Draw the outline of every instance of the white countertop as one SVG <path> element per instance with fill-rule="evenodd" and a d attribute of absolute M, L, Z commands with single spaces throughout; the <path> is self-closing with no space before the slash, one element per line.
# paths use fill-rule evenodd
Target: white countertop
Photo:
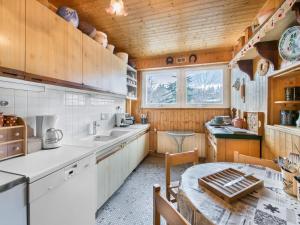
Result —
<path fill-rule="evenodd" d="M 29 178 L 29 182 L 31 183 L 43 177 L 77 161 L 89 155 L 100 152 L 121 142 L 125 141 L 129 138 L 145 131 L 149 128 L 149 125 L 135 125 L 125 128 L 115 128 L 112 130 L 125 130 L 129 132 L 121 136 L 110 141 L 104 142 L 93 141 L 93 136 L 84 139 L 75 141 L 56 149 L 48 150 L 42 150 L 28 155 L 7 160 L 0 163 L 0 170 L 18 174 L 23 175 Z"/>

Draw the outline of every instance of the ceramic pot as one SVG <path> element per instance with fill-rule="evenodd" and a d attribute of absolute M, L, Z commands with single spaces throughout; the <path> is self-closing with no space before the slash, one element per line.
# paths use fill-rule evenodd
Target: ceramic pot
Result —
<path fill-rule="evenodd" d="M 280 115 L 280 121 L 281 125 L 293 126 L 296 125 L 297 111 L 291 110 L 281 110 Z"/>
<path fill-rule="evenodd" d="M 243 128 L 244 120 L 240 118 L 235 118 L 235 120 L 234 118 L 232 122 L 234 127 L 239 128 Z"/>

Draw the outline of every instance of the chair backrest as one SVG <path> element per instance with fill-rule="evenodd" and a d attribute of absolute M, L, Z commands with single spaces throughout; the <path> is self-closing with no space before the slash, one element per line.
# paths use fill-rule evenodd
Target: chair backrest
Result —
<path fill-rule="evenodd" d="M 153 188 L 153 225 L 160 225 L 160 217 L 162 216 L 166 221 L 168 225 L 190 225 L 190 224 L 169 202 L 160 195 L 160 189 L 161 189 L 159 185 L 154 185 Z"/>
<path fill-rule="evenodd" d="M 277 171 L 280 171 L 280 167 L 274 162 L 272 160 L 262 159 L 254 157 L 241 154 L 238 153 L 240 152 L 235 151 L 234 154 L 234 162 L 249 164 L 252 164 L 259 165 L 273 169 Z"/>
<path fill-rule="evenodd" d="M 167 187 L 170 183 L 171 175 L 171 166 L 181 165 L 189 163 L 197 164 L 199 161 L 198 153 L 198 149 L 196 147 L 193 151 L 189 151 L 180 153 L 171 153 L 173 154 L 167 153 L 165 155 L 165 163 L 166 181 Z"/>

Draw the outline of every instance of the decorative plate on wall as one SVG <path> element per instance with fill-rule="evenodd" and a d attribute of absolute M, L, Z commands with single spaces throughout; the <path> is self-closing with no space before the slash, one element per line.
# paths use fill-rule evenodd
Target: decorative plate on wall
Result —
<path fill-rule="evenodd" d="M 260 76 L 264 76 L 268 73 L 270 66 L 270 62 L 268 60 L 264 59 L 260 59 L 257 64 L 257 74 Z"/>
<path fill-rule="evenodd" d="M 295 61 L 300 60 L 300 26 L 295 26 L 288 28 L 283 34 L 280 40 L 279 45 L 279 53 L 281 57 L 285 60 L 290 61 Z"/>

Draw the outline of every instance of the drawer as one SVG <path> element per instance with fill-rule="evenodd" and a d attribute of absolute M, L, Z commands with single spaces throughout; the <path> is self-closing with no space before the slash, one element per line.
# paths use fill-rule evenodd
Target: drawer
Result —
<path fill-rule="evenodd" d="M 21 141 L 20 143 L 16 143 L 10 144 L 7 145 L 7 154 L 8 156 L 12 156 L 14 155 L 23 153 L 23 149 Z"/>
<path fill-rule="evenodd" d="M 14 128 L 16 129 L 11 129 L 7 130 L 7 140 L 9 141 L 23 139 L 23 129 L 21 128 Z"/>
<path fill-rule="evenodd" d="M 7 145 L 2 145 L 4 146 L 0 146 L 0 159 L 6 158 L 7 156 Z"/>
<path fill-rule="evenodd" d="M 0 132 L 0 142 L 4 142 L 7 141 L 7 130 L 3 129 L 1 129 Z"/>

